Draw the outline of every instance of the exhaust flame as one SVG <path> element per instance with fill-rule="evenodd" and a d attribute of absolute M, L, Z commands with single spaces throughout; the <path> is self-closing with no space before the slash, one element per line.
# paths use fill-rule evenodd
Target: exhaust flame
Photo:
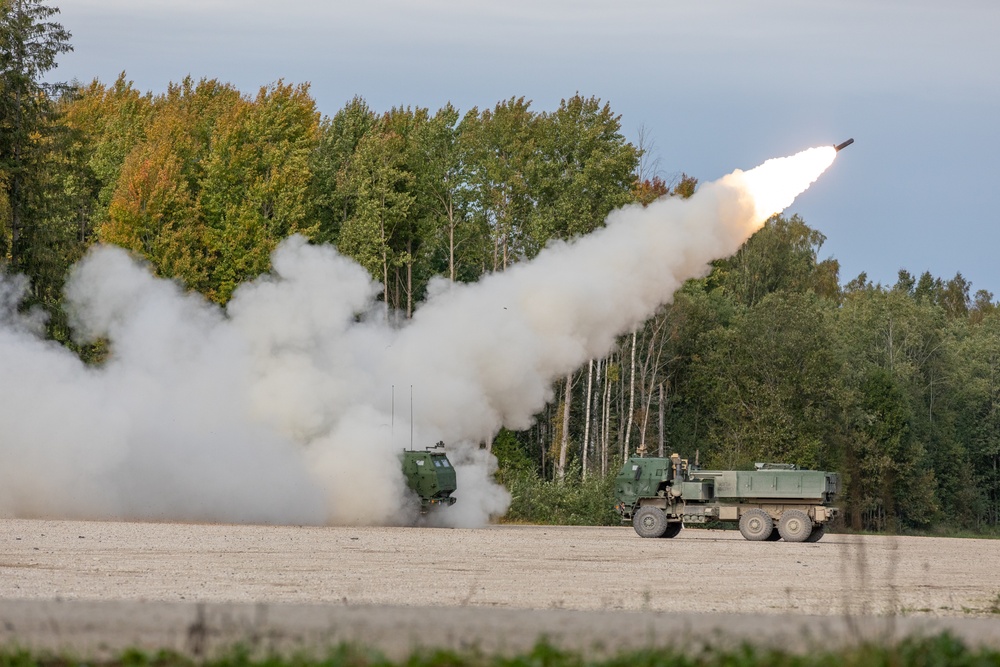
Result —
<path fill-rule="evenodd" d="M 552 382 L 613 348 L 616 337 L 645 321 L 687 279 L 707 274 L 711 260 L 732 254 L 770 215 L 787 207 L 833 161 L 834 149 L 819 147 L 705 184 L 688 200 L 669 198 L 612 212 L 604 228 L 574 241 L 553 243 L 536 258 L 470 285 L 433 281 L 427 300 L 404 327 L 389 326 L 375 300 L 380 289 L 363 268 L 329 247 L 308 245 L 303 238 L 289 238 L 274 251 L 272 273 L 240 287 L 224 310 L 157 278 L 120 248 L 94 247 L 72 271 L 65 296 L 74 329 L 81 339 L 107 338 L 111 354 L 103 367 L 88 367 L 63 348 L 42 339 L 37 315 L 18 313 L 16 306 L 27 287 L 22 277 L 0 277 L 0 516 L 322 524 L 390 524 L 412 522 L 416 511 L 400 471 L 398 452 L 409 444 L 409 414 L 389 411 L 389 388 L 413 387 L 413 446 L 422 447 L 444 439 L 458 474 L 457 504 L 442 511 L 437 520 L 448 526 L 477 526 L 506 511 L 510 496 L 491 479 L 495 459 L 479 447 L 502 427 L 525 428 L 552 397 Z"/>
<path fill-rule="evenodd" d="M 794 156 L 770 159 L 761 165 L 747 172 L 737 171 L 725 178 L 743 179 L 744 185 L 754 198 L 757 218 L 761 226 L 770 217 L 785 210 L 799 194 L 803 192 L 832 164 L 837 154 L 836 149 L 830 145 L 806 150 Z"/>

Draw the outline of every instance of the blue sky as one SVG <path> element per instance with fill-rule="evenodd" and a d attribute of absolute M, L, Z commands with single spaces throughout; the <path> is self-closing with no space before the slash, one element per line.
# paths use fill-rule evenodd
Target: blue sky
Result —
<path fill-rule="evenodd" d="M 668 179 L 683 171 L 704 181 L 812 146 L 856 138 L 824 177 L 789 209 L 828 237 L 820 255 L 840 260 L 842 283 L 865 271 L 871 279 L 892 285 L 900 268 L 950 279 L 958 270 L 978 288 L 1000 295 L 1000 127 L 1000 2 L 905 0 L 818 2 L 787 0 L 616 0 L 419 0 L 284 0 L 49 0 L 62 11 L 58 19 L 71 33 L 75 51 L 62 57 L 53 79 L 111 82 L 123 71 L 141 90 L 159 92 L 185 76 L 217 78 L 250 93 L 274 81 L 307 82 L 322 114 L 331 116 L 356 94 L 379 112 L 398 104 L 436 109 L 449 101 L 462 111 L 525 95 L 536 111 L 551 110 L 575 92 L 609 101 L 630 141 L 645 133 L 660 174 Z"/>

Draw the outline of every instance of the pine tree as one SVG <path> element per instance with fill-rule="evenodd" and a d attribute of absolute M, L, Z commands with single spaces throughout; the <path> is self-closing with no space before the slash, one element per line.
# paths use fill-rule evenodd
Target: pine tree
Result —
<path fill-rule="evenodd" d="M 5 200 L 2 210 L 5 218 L 3 246 L 5 257 L 15 269 L 31 273 L 30 267 L 25 266 L 26 246 L 31 243 L 31 229 L 25 223 L 33 217 L 33 200 L 39 199 L 33 192 L 33 181 L 47 145 L 45 137 L 50 132 L 54 98 L 67 87 L 61 84 L 45 84 L 42 79 L 45 74 L 56 67 L 56 56 L 72 49 L 68 41 L 71 35 L 60 24 L 48 20 L 60 10 L 46 5 L 43 0 L 0 0 L 0 185 L 0 190 Z"/>

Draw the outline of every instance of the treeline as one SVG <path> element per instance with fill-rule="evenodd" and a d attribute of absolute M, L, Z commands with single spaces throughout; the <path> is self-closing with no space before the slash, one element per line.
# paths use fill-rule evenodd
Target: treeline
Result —
<path fill-rule="evenodd" d="M 553 112 L 535 113 L 523 98 L 504 101 L 487 110 L 474 109 L 462 115 L 449 105 L 437 111 L 407 107 L 376 114 L 358 97 L 330 118 L 320 118 L 306 87 L 275 83 L 251 98 L 218 81 L 182 81 L 162 95 L 139 94 L 123 76 L 110 87 L 95 81 L 58 105 L 66 126 L 87 136 L 83 165 L 91 170 L 93 186 L 89 224 L 94 238 L 127 247 L 148 257 L 159 272 L 224 303 L 237 285 L 267 270 L 270 253 L 280 240 L 295 232 L 318 242 L 336 243 L 342 252 L 356 259 L 383 283 L 386 306 L 409 316 L 432 275 L 467 281 L 535 255 L 549 240 L 589 232 L 613 209 L 629 201 L 638 151 L 621 137 L 619 118 L 597 99 L 572 96 Z"/>
<path fill-rule="evenodd" d="M 306 86 L 278 82 L 249 96 L 218 80 L 184 80 L 158 95 L 137 91 L 124 74 L 112 84 L 53 86 L 41 82 L 70 38 L 41 0 L 1 1 L 2 98 L 0 112 L 0 247 L 8 271 L 28 275 L 32 286 L 26 306 L 48 309 L 50 337 L 71 346 L 60 296 L 67 270 L 93 242 L 116 243 L 146 257 L 155 271 L 224 304 L 238 285 L 268 270 L 270 251 L 293 232 L 338 247 L 381 281 L 386 309 L 400 319 L 411 315 L 434 275 L 467 282 L 531 258 L 550 241 L 589 233 L 616 207 L 662 196 L 691 196 L 698 183 L 685 175 L 669 184 L 647 172 L 643 148 L 624 140 L 619 117 L 600 99 L 575 94 L 553 111 L 536 111 L 521 97 L 461 113 L 449 105 L 437 110 L 403 107 L 377 113 L 358 97 L 330 117 L 319 114 Z M 837 261 L 817 259 L 824 237 L 794 216 L 773 218 L 736 256 L 717 262 L 708 278 L 689 282 L 645 325 L 621 338 L 615 351 L 584 366 L 552 388 L 557 399 L 527 432 L 501 432 L 491 445 L 518 503 L 541 501 L 535 492 L 546 479 L 582 505 L 605 507 L 593 499 L 629 452 L 679 452 L 714 467 L 745 467 L 763 459 L 843 471 L 848 524 L 857 529 L 995 528 L 1000 518 L 1000 328 L 992 294 L 972 291 L 960 274 L 949 280 L 901 272 L 895 286 L 872 285 L 863 275 L 841 286 Z M 99 361 L 99 348 L 79 352 Z M 594 492 L 567 494 L 567 486 Z"/>

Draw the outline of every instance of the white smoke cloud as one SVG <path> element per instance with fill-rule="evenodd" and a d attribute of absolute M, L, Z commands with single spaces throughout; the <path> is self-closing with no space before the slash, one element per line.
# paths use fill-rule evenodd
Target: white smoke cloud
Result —
<path fill-rule="evenodd" d="M 405 326 L 390 326 L 374 300 L 380 289 L 365 270 L 330 247 L 311 246 L 298 236 L 287 240 L 273 253 L 273 272 L 239 288 L 225 310 L 150 274 L 148 268 L 117 247 L 96 247 L 72 270 L 66 293 L 71 322 L 80 340 L 108 339 L 111 356 L 101 367 L 87 367 L 65 349 L 42 339 L 39 316 L 15 311 L 26 284 L 21 277 L 0 276 L 0 516 L 330 524 L 405 524 L 414 521 L 417 507 L 404 482 L 397 454 L 407 446 L 421 447 L 444 439 L 459 478 L 458 502 L 433 520 L 448 526 L 477 526 L 506 511 L 511 497 L 491 479 L 496 460 L 478 447 L 504 426 L 523 429 L 552 396 L 552 381 L 610 350 L 617 336 L 646 320 L 688 278 L 706 274 L 711 260 L 732 254 L 772 214 L 788 206 L 833 160 L 833 148 L 812 150 L 706 184 L 689 200 L 664 198 L 646 207 L 627 207 L 610 214 L 605 227 L 586 237 L 548 247 L 537 258 L 470 285 L 435 282 L 428 299 Z M 412 395 L 412 410 L 391 409 L 393 386 L 401 404 Z"/>

